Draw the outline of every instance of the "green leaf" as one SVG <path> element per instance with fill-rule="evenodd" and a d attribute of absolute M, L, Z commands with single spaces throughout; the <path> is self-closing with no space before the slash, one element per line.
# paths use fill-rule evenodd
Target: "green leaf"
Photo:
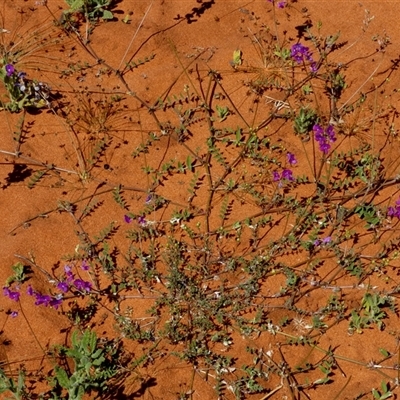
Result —
<path fill-rule="evenodd" d="M 390 354 L 386 349 L 382 348 L 380 348 L 379 351 L 384 357 L 389 357 L 390 355 Z"/>
<path fill-rule="evenodd" d="M 191 155 L 188 155 L 186 161 L 187 167 L 190 172 L 193 172 L 194 170 L 191 157 L 189 156 Z"/>
<path fill-rule="evenodd" d="M 67 2 L 69 5 L 71 9 L 70 11 L 74 12 L 78 11 L 83 8 L 84 4 L 84 0 L 67 0 Z"/>
<path fill-rule="evenodd" d="M 66 389 L 69 388 L 71 383 L 69 379 L 66 371 L 58 366 L 56 366 L 55 369 L 56 378 L 58 382 L 61 387 Z"/>
<path fill-rule="evenodd" d="M 92 359 L 96 359 L 99 358 L 103 351 L 103 349 L 99 348 L 100 349 L 96 349 L 98 350 L 96 351 L 91 355 Z"/>
<path fill-rule="evenodd" d="M 113 13 L 107 10 L 105 10 L 104 9 L 102 18 L 106 20 L 110 20 L 113 19 Z"/>
<path fill-rule="evenodd" d="M 231 63 L 232 66 L 235 67 L 240 66 L 242 63 L 242 51 L 238 49 L 233 52 L 233 59 Z"/>

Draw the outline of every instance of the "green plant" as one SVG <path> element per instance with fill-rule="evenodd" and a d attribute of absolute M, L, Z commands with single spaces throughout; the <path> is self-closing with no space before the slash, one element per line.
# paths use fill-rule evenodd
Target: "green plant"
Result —
<path fill-rule="evenodd" d="M 219 120 L 219 122 L 221 122 L 225 120 L 229 114 L 230 113 L 228 107 L 224 107 L 216 105 L 216 109 Z"/>
<path fill-rule="evenodd" d="M 6 309 L 5 330 L 19 313 L 29 322 L 31 315 L 24 314 L 26 301 L 44 313 L 58 312 L 68 325 L 63 334 L 75 326 L 71 345 L 56 345 L 51 352 L 42 344 L 43 357 L 21 361 L 29 372 L 50 369 L 52 388 L 44 397 L 79 399 L 89 395 L 167 397 L 167 392 L 154 377 L 178 367 L 185 385 L 167 387 L 172 397 L 191 398 L 202 384 L 221 398 L 256 398 L 366 397 L 348 386 L 350 378 L 341 385 L 339 375 L 356 376 L 365 382 L 364 391 L 383 399 L 397 388 L 396 349 L 399 332 L 387 323 L 396 313 L 394 298 L 399 294 L 398 278 L 400 201 L 398 191 L 400 162 L 391 150 L 398 145 L 396 99 L 390 77 L 396 65 L 362 78 L 365 59 L 346 51 L 356 44 L 339 43 L 339 34 L 331 34 L 308 11 L 289 2 L 266 2 L 271 12 L 261 18 L 251 10 L 240 9 L 242 28 L 228 48 L 246 48 L 246 60 L 240 50 L 223 54 L 224 49 L 206 44 L 188 50 L 163 41 L 165 27 L 135 42 L 152 2 L 134 33 L 121 36 L 117 44 L 125 53 L 116 63 L 100 46 L 96 36 L 89 40 L 95 20 L 112 18 L 112 2 L 74 0 L 56 25 L 60 39 L 68 37 L 73 44 L 62 43 L 59 50 L 71 59 L 50 76 L 57 86 L 54 103 L 46 115 L 34 114 L 16 91 L 14 104 L 3 111 L 9 130 L 0 153 L 10 168 L 3 191 L 25 201 L 18 204 L 26 218 L 10 229 L 10 233 L 27 239 L 26 247 L 38 248 L 38 257 L 44 257 L 45 243 L 35 247 L 35 236 L 41 239 L 46 226 L 54 229 L 56 254 L 47 254 L 42 268 L 32 256 L 20 257 L 30 268 L 18 263 L 2 292 L 13 309 Z M 11 46 L 4 54 L 3 75 L 7 93 L 18 89 L 21 77 L 9 67 L 23 62 Z M 171 39 L 175 29 L 191 29 L 193 20 L 213 11 L 213 2 L 204 2 L 168 27 Z M 340 338 L 369 329 L 352 344 L 363 346 L 363 358 L 346 358 Z M 364 342 L 366 335 L 384 340 L 383 361 L 365 362 L 364 353 L 373 359 L 374 341 Z M 17 393 L 16 370 L 23 371 L 13 364 L 9 379 L 4 368 L 3 386 Z M 118 347 L 124 345 L 135 353 L 136 360 L 128 366 Z M 292 26 L 293 15 L 301 10 L 302 25 Z M 383 60 L 383 48 L 366 57 Z M 99 339 L 94 330 L 114 337 L 113 341 Z M 35 383 L 44 376 L 32 374 L 24 380 Z M 233 68 L 218 63 L 220 52 Z M 9 112 L 14 108 L 25 113 L 18 119 Z M 81 19 L 86 18 L 86 37 L 82 34 Z M 131 33 L 129 26 L 115 24 L 117 28 Z M 237 13 L 226 12 L 219 23 Z M 375 37 L 385 48 L 388 39 Z M 119 379 L 123 371 L 128 377 L 123 384 Z M 383 375 L 387 383 L 376 390 Z M 46 74 L 35 64 L 35 73 Z M 46 195 L 46 203 L 35 203 Z M 115 25 L 104 24 L 105 31 Z M 45 56 L 57 59 L 58 53 Z"/>
<path fill-rule="evenodd" d="M 58 346 L 55 350 L 58 357 L 73 361 L 74 365 L 72 372 L 67 368 L 57 364 L 54 369 L 53 383 L 55 387 L 56 392 L 58 387 L 67 390 L 69 400 L 81 400 L 85 393 L 90 393 L 94 390 L 98 392 L 106 392 L 108 388 L 108 381 L 118 372 L 112 358 L 118 354 L 118 346 L 112 343 L 100 344 L 95 332 L 88 329 L 81 334 L 77 331 L 74 331 L 71 338 L 71 347 L 63 346 Z"/>
<path fill-rule="evenodd" d="M 20 400 L 27 399 L 29 395 L 25 383 L 25 374 L 24 370 L 20 369 L 18 373 L 18 379 L 16 383 L 13 378 L 7 376 L 1 368 L 0 370 L 0 394 L 11 392 L 12 397 L 5 397 L 6 400 L 12 400 L 10 399 Z"/>
<path fill-rule="evenodd" d="M 68 14 L 72 14 L 81 13 L 85 16 L 86 20 L 93 21 L 97 20 L 99 18 L 106 20 L 110 20 L 114 17 L 110 9 L 113 5 L 113 0 L 65 0 L 68 5 L 71 8 L 64 13 Z"/>
<path fill-rule="evenodd" d="M 312 128 L 317 122 L 317 116 L 316 111 L 307 107 L 301 107 L 299 111 L 294 120 L 294 129 L 295 133 L 296 133 L 304 138 L 307 138 L 309 133 L 312 129 Z"/>
<path fill-rule="evenodd" d="M 27 73 L 20 71 L 19 73 L 12 64 L 4 59 L 0 61 L 0 79 L 4 84 L 7 91 L 8 102 L 2 101 L 0 102 L 1 108 L 14 112 L 18 112 L 26 108 L 34 108 L 39 109 L 45 107 L 49 107 L 50 104 L 48 100 L 50 95 L 50 89 L 48 85 L 42 82 L 25 78 Z"/>
<path fill-rule="evenodd" d="M 24 282 L 28 279 L 28 275 L 27 275 L 29 271 L 28 267 L 20 262 L 16 262 L 12 267 L 13 272 L 14 272 L 12 276 L 8 277 L 6 280 L 6 286 L 9 286 L 14 283 L 21 284 Z"/>
<path fill-rule="evenodd" d="M 379 400 L 384 400 L 389 398 L 393 396 L 393 393 L 390 391 L 389 386 L 385 381 L 382 381 L 381 384 L 381 391 L 375 390 L 377 389 L 372 389 L 372 392 L 374 399 Z"/>

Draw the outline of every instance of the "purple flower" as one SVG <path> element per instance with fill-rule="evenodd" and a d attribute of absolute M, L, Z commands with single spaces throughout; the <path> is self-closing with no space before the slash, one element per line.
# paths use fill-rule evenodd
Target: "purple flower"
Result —
<path fill-rule="evenodd" d="M 3 292 L 4 296 L 8 297 L 12 300 L 15 301 L 19 301 L 20 296 L 20 292 L 16 291 L 13 291 L 8 288 L 10 287 L 3 287 Z"/>
<path fill-rule="evenodd" d="M 36 300 L 34 305 L 40 306 L 38 305 L 50 306 L 56 309 L 61 305 L 62 301 L 62 295 L 60 294 L 56 296 L 44 295 L 39 292 L 35 291 L 29 284 L 27 291 L 28 295 L 35 296 Z"/>
<path fill-rule="evenodd" d="M 124 216 L 124 220 L 127 224 L 128 223 L 132 222 L 132 218 L 128 215 L 125 214 Z"/>
<path fill-rule="evenodd" d="M 62 303 L 62 297 L 54 297 L 50 300 L 49 305 L 55 309 L 59 309 L 58 308 Z"/>
<path fill-rule="evenodd" d="M 327 238 L 320 239 L 316 239 L 313 244 L 315 245 L 313 246 L 325 245 L 330 243 L 332 239 L 330 236 L 325 237 Z"/>
<path fill-rule="evenodd" d="M 319 143 L 319 147 L 321 151 L 326 155 L 329 151 L 331 147 L 329 143 L 333 143 L 336 139 L 334 130 L 332 125 L 328 125 L 328 127 L 324 130 L 320 125 L 316 124 L 313 128 L 315 140 Z"/>
<path fill-rule="evenodd" d="M 150 204 L 152 200 L 152 194 L 150 194 L 152 193 L 148 194 L 145 200 L 145 204 Z"/>
<path fill-rule="evenodd" d="M 284 169 L 282 172 L 282 179 L 284 179 L 290 181 L 294 181 L 293 172 L 289 169 Z"/>
<path fill-rule="evenodd" d="M 391 217 L 396 217 L 400 219 L 400 197 L 396 202 L 396 203 L 395 207 L 389 206 L 388 209 L 387 215 Z"/>
<path fill-rule="evenodd" d="M 7 64 L 5 67 L 6 73 L 8 77 L 12 76 L 14 74 L 15 70 L 14 66 L 11 64 Z"/>
<path fill-rule="evenodd" d="M 280 176 L 279 172 L 275 171 L 273 171 L 273 181 L 277 182 L 278 181 L 280 180 Z"/>
<path fill-rule="evenodd" d="M 74 275 L 70 266 L 66 265 L 64 268 L 64 269 L 66 276 L 66 282 L 70 283 L 74 278 Z"/>
<path fill-rule="evenodd" d="M 311 72 L 316 73 L 318 70 L 318 66 L 316 62 L 314 61 L 312 61 L 310 65 Z"/>
<path fill-rule="evenodd" d="M 332 125 L 328 125 L 328 126 L 325 132 L 326 136 L 329 140 L 329 141 L 334 142 L 336 140 L 335 135 L 335 133 Z"/>
<path fill-rule="evenodd" d="M 300 64 L 305 60 L 310 60 L 311 57 L 310 52 L 308 47 L 301 44 L 301 43 L 297 43 L 292 46 L 291 51 L 291 57 L 299 64 Z"/>
<path fill-rule="evenodd" d="M 276 3 L 277 7 L 280 8 L 284 8 L 286 5 L 286 1 L 280 1 Z M 274 3 L 274 0 L 267 0 L 268 2 L 273 3 Z"/>
<path fill-rule="evenodd" d="M 64 267 L 64 271 L 67 275 L 71 273 L 72 269 L 69 265 L 65 265 Z"/>
<path fill-rule="evenodd" d="M 284 169 L 281 174 L 279 172 L 275 171 L 273 171 L 273 181 L 275 182 L 279 182 L 278 187 L 282 187 L 283 185 L 282 181 L 294 181 L 295 179 L 293 175 L 293 172 L 289 169 Z"/>
<path fill-rule="evenodd" d="M 89 270 L 90 268 L 90 266 L 86 260 L 83 260 L 82 264 L 81 265 L 81 269 L 85 271 Z"/>
<path fill-rule="evenodd" d="M 295 165 L 297 164 L 297 160 L 294 154 L 289 152 L 287 154 L 287 159 L 289 164 L 291 165 Z"/>
<path fill-rule="evenodd" d="M 73 283 L 76 288 L 81 291 L 83 291 L 90 292 L 92 288 L 92 284 L 90 282 L 79 279 L 75 279 Z"/>
<path fill-rule="evenodd" d="M 66 283 L 68 282 L 60 282 L 57 284 L 57 288 L 64 293 L 66 293 L 68 291 L 69 287 L 70 286 Z"/>
<path fill-rule="evenodd" d="M 52 297 L 48 295 L 43 295 L 37 292 L 35 294 L 36 299 L 35 304 L 36 305 L 40 305 L 49 306 L 52 300 Z"/>
<path fill-rule="evenodd" d="M 310 68 L 312 72 L 316 72 L 317 70 L 317 64 L 312 57 L 312 55 L 308 47 L 305 46 L 300 43 L 299 43 L 292 45 L 291 52 L 291 56 L 297 64 L 301 64 L 307 61 L 308 62 L 310 63 Z"/>
<path fill-rule="evenodd" d="M 139 216 L 138 219 L 139 226 L 140 225 L 143 227 L 147 225 L 147 222 L 144 216 Z"/>
<path fill-rule="evenodd" d="M 10 317 L 12 318 L 16 318 L 18 315 L 18 311 L 13 311 L 10 313 Z"/>

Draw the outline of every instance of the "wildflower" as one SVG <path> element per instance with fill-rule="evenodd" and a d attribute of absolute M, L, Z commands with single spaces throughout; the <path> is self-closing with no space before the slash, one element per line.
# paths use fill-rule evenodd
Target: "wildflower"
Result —
<path fill-rule="evenodd" d="M 284 169 L 282 172 L 282 179 L 284 179 L 290 181 L 294 181 L 293 172 L 289 169 Z"/>
<path fill-rule="evenodd" d="M 8 64 L 5 66 L 6 74 L 9 78 L 10 77 L 14 74 L 15 70 L 14 66 L 12 64 Z"/>
<path fill-rule="evenodd" d="M 310 68 L 311 72 L 316 73 L 318 71 L 318 67 L 316 62 L 314 61 L 312 61 L 310 65 Z"/>
<path fill-rule="evenodd" d="M 14 301 L 19 301 L 20 296 L 20 292 L 16 291 L 13 291 L 8 288 L 10 287 L 3 287 L 3 294 L 7 297 Z"/>
<path fill-rule="evenodd" d="M 140 225 L 143 227 L 147 225 L 147 222 L 144 216 L 139 216 L 138 219 L 139 226 Z"/>
<path fill-rule="evenodd" d="M 33 296 L 35 292 L 34 291 L 32 287 L 31 286 L 30 284 L 27 289 L 27 294 L 31 296 Z"/>
<path fill-rule="evenodd" d="M 64 293 L 66 293 L 68 291 L 69 287 L 69 285 L 65 282 L 60 282 L 57 284 L 57 288 Z"/>
<path fill-rule="evenodd" d="M 312 72 L 316 72 L 317 70 L 317 64 L 312 57 L 312 55 L 308 47 L 305 46 L 299 43 L 292 45 L 291 52 L 291 56 L 297 64 L 301 64 L 306 61 L 310 63 L 310 68 Z"/>
<path fill-rule="evenodd" d="M 276 3 L 277 7 L 282 9 L 283 8 L 286 6 L 286 1 L 280 1 Z M 274 0 L 266 0 L 269 2 L 274 4 Z"/>
<path fill-rule="evenodd" d="M 295 165 L 297 164 L 297 160 L 294 154 L 289 152 L 287 154 L 287 159 L 289 164 L 291 165 Z"/>
<path fill-rule="evenodd" d="M 86 260 L 83 260 L 82 264 L 81 265 L 81 269 L 85 271 L 89 270 L 90 268 L 90 266 Z"/>
<path fill-rule="evenodd" d="M 313 246 L 325 245 L 330 243 L 332 239 L 330 236 L 325 237 L 327 238 L 320 239 L 316 239 L 313 244 L 315 245 Z"/>
<path fill-rule="evenodd" d="M 297 43 L 292 46 L 291 51 L 291 57 L 299 64 L 300 64 L 305 60 L 309 61 L 311 57 L 310 53 L 309 48 L 299 43 Z"/>
<path fill-rule="evenodd" d="M 66 265 L 64 268 L 64 269 L 66 276 L 66 282 L 70 283 L 74 278 L 74 275 L 72 271 L 70 266 Z"/>
<path fill-rule="evenodd" d="M 132 222 L 132 219 L 129 215 L 125 214 L 124 216 L 124 220 L 127 224 L 128 223 Z"/>
<path fill-rule="evenodd" d="M 153 198 L 151 193 L 147 195 L 145 200 L 145 204 L 150 204 L 152 202 L 152 198 Z"/>
<path fill-rule="evenodd" d="M 289 181 L 294 181 L 295 179 L 293 175 L 293 172 L 289 169 L 284 169 L 280 175 L 278 171 L 273 171 L 273 181 L 277 182 L 278 181 L 284 180 Z"/>
<path fill-rule="evenodd" d="M 76 288 L 81 291 L 83 291 L 90 292 L 92 288 L 92 284 L 90 282 L 79 279 L 75 279 L 73 283 Z"/>
<path fill-rule="evenodd" d="M 396 217 L 400 219 L 400 197 L 396 202 L 396 203 L 395 207 L 389 206 L 388 209 L 387 215 L 391 217 Z"/>
<path fill-rule="evenodd" d="M 35 304 L 36 305 L 40 305 L 49 306 L 52 300 L 52 297 L 48 295 L 42 295 L 41 293 L 37 292 L 35 294 L 36 299 Z"/>
<path fill-rule="evenodd" d="M 333 143 L 336 139 L 334 130 L 332 125 L 330 125 L 324 130 L 320 125 L 316 124 L 317 125 L 314 125 L 313 129 L 315 136 L 315 140 L 319 143 L 319 147 L 321 151 L 325 154 L 329 153 L 330 147 L 331 147 L 329 143 Z"/>
<path fill-rule="evenodd" d="M 34 305 L 40 306 L 38 305 L 50 306 L 56 309 L 61 305 L 62 301 L 62 295 L 60 294 L 56 296 L 44 295 L 39 292 L 35 291 L 30 284 L 27 289 L 27 291 L 28 295 L 35 296 L 36 300 Z"/>
<path fill-rule="evenodd" d="M 16 318 L 18 315 L 18 311 L 13 311 L 10 313 L 10 317 L 12 318 Z"/>
<path fill-rule="evenodd" d="M 58 296 L 56 296 L 51 299 L 49 303 L 49 306 L 53 307 L 54 309 L 58 309 L 58 308 L 62 303 L 62 297 Z"/>

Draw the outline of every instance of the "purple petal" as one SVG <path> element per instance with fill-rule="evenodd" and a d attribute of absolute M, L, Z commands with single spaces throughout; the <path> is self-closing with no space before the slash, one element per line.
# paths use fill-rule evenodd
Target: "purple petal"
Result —
<path fill-rule="evenodd" d="M 336 141 L 336 139 L 334 129 L 332 125 L 329 125 L 326 130 L 326 135 L 328 139 L 332 142 Z"/>
<path fill-rule="evenodd" d="M 86 260 L 83 260 L 83 261 L 81 265 L 81 269 L 86 271 L 90 269 L 90 266 Z"/>
<path fill-rule="evenodd" d="M 297 160 L 294 154 L 289 152 L 287 154 L 287 159 L 290 165 L 294 165 L 297 164 Z"/>
<path fill-rule="evenodd" d="M 92 284 L 90 282 L 79 279 L 77 279 L 73 282 L 74 284 L 74 285 L 78 290 L 83 291 L 90 292 L 92 288 Z"/>
<path fill-rule="evenodd" d="M 64 293 L 66 293 L 68 291 L 69 287 L 69 285 L 65 282 L 60 282 L 57 284 L 57 288 Z"/>
<path fill-rule="evenodd" d="M 327 143 L 320 143 L 320 150 L 325 154 L 329 153 L 330 148 L 331 146 Z"/>
<path fill-rule="evenodd" d="M 20 296 L 20 292 L 11 290 L 7 287 L 3 287 L 3 294 L 7 297 L 14 301 L 19 301 Z"/>
<path fill-rule="evenodd" d="M 52 298 L 50 302 L 49 301 L 49 305 L 55 309 L 59 309 L 58 308 L 62 303 L 62 298 Z"/>
<path fill-rule="evenodd" d="M 293 172 L 289 169 L 284 169 L 282 172 L 282 179 L 285 179 L 289 181 L 294 181 Z"/>
<path fill-rule="evenodd" d="M 8 77 L 12 76 L 15 71 L 15 69 L 13 65 L 11 64 L 7 64 L 5 67 L 6 73 Z"/>
<path fill-rule="evenodd" d="M 132 218 L 128 215 L 124 215 L 124 220 L 127 224 L 128 223 L 132 222 Z"/>
<path fill-rule="evenodd" d="M 48 306 L 50 303 L 52 299 L 51 296 L 47 295 L 43 295 L 39 293 L 37 293 L 35 294 L 36 298 L 35 305 L 42 305 Z"/>
<path fill-rule="evenodd" d="M 320 125 L 316 124 L 313 126 L 313 130 L 315 134 L 318 134 L 323 135 L 324 130 L 323 129 Z"/>
<path fill-rule="evenodd" d="M 139 216 L 138 219 L 138 223 L 142 226 L 146 226 L 147 222 L 144 216 Z"/>

